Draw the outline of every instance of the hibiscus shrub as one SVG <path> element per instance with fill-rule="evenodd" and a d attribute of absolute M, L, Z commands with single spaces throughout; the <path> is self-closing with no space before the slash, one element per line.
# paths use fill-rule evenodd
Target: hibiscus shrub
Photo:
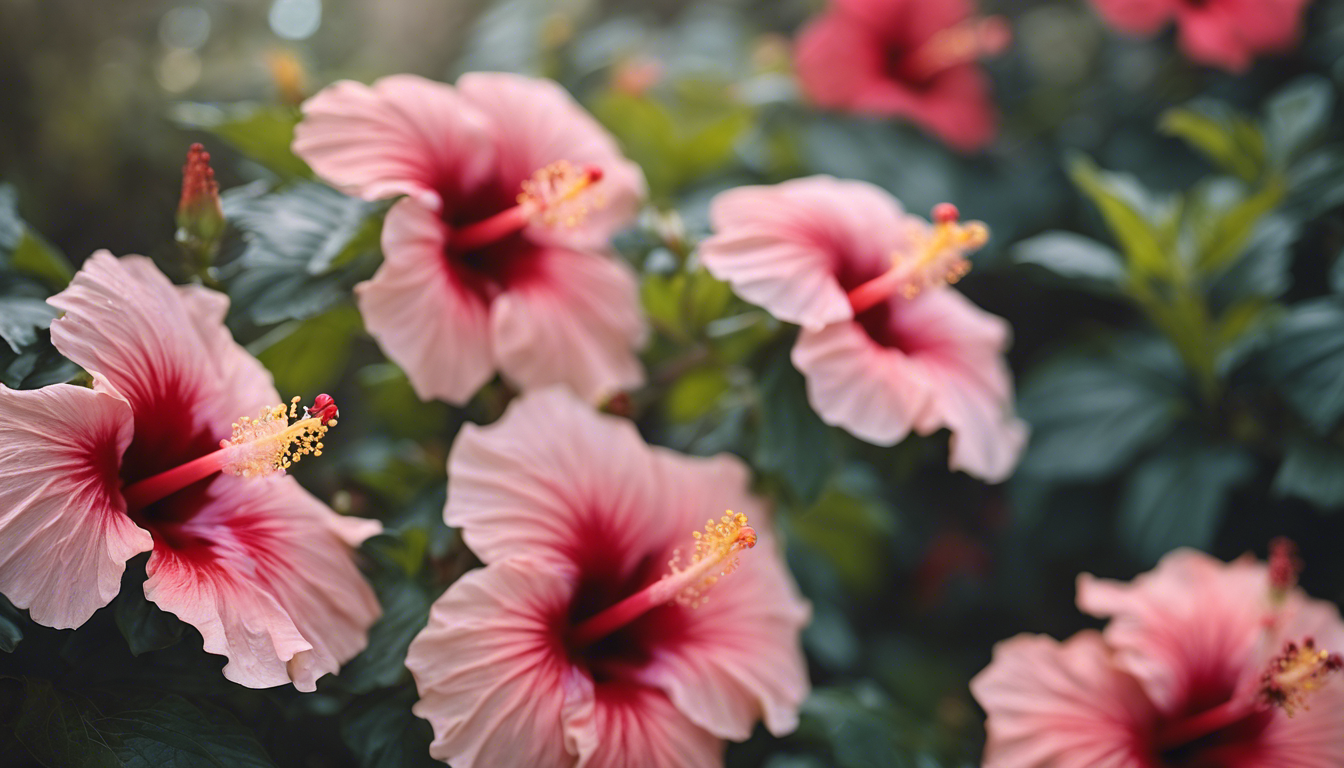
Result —
<path fill-rule="evenodd" d="M 1332 549 L 1344 529 L 1344 181 L 1344 7 L 1310 0 L 896 0 L 410 3 L 122 4 L 45 0 L 0 7 L 0 221 L 0 764 L 20 766 L 338 767 L 679 766 L 1006 768 L 1343 765 L 1344 566 Z"/>

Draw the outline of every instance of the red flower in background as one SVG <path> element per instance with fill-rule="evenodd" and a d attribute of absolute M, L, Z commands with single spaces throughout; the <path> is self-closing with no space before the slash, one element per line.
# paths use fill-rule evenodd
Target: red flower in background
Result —
<path fill-rule="evenodd" d="M 831 8 L 808 24 L 796 42 L 796 71 L 805 96 L 819 106 L 867 115 L 904 117 L 926 129 L 957 150 L 977 150 L 992 141 L 997 126 L 988 79 L 976 60 L 1003 51 L 1012 36 L 1005 22 L 999 17 L 977 18 L 966 0 L 832 0 Z"/>
<path fill-rule="evenodd" d="M 1181 49 L 1194 61 L 1236 72 L 1247 70 L 1256 55 L 1290 49 L 1297 40 L 1302 11 L 1311 0 L 1092 0 L 1098 11 L 1110 25 L 1121 31 L 1138 35 L 1153 35 L 1173 19 L 1178 26 Z"/>

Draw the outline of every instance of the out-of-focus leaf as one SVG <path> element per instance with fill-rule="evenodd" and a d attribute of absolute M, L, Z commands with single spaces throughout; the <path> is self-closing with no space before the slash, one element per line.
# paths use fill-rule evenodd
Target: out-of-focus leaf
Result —
<path fill-rule="evenodd" d="M 889 542 L 895 528 L 890 512 L 875 500 L 832 486 L 805 512 L 793 518 L 793 527 L 798 539 L 827 557 L 840 577 L 853 592 L 871 592 L 882 584 L 886 569 Z"/>
<path fill-rule="evenodd" d="M 1277 299 L 1288 290 L 1291 250 L 1299 235 L 1299 225 L 1292 219 L 1279 215 L 1270 215 L 1263 218 L 1238 258 L 1216 278 L 1209 288 L 1210 302 L 1214 307 L 1222 308 L 1250 297 Z"/>
<path fill-rule="evenodd" d="M 144 653 L 168 647 L 180 641 L 186 628 L 181 620 L 145 599 L 143 584 L 146 577 L 144 565 L 149 556 L 143 555 L 135 558 L 125 569 L 122 581 L 122 587 L 114 602 L 113 612 L 115 623 L 126 641 L 132 655 L 138 656 Z"/>
<path fill-rule="evenodd" d="M 1204 274 L 1216 273 L 1234 260 L 1243 252 L 1261 220 L 1282 201 L 1285 189 L 1279 179 L 1270 179 L 1257 191 L 1210 213 L 1205 225 L 1196 234 L 1197 268 Z"/>
<path fill-rule="evenodd" d="M 60 312 L 41 299 L 21 296 L 0 296 L 0 339 L 4 340 L 16 355 L 26 347 L 35 343 L 38 339 L 39 331 L 48 328 L 51 322 Z"/>
<path fill-rule="evenodd" d="M 1334 512 L 1344 506 L 1344 449 L 1318 437 L 1302 435 L 1289 442 L 1284 459 L 1279 468 L 1274 481 L 1274 491 L 1280 495 L 1301 498 L 1324 510 Z"/>
<path fill-rule="evenodd" d="M 1049 231 L 1022 241 L 1013 246 L 1012 253 L 1014 260 L 1020 263 L 1034 264 L 1045 268 L 1063 277 L 1082 280 L 1104 289 L 1113 290 L 1125 280 L 1126 274 L 1122 257 L 1111 248 L 1088 237 L 1064 231 Z"/>
<path fill-rule="evenodd" d="M 1207 549 L 1211 544 L 1221 518 L 1225 500 L 1232 488 L 1249 477 L 1256 466 L 1251 458 L 1239 448 L 1209 443 L 1193 438 L 1174 440 L 1143 461 L 1129 479 L 1121 500 L 1120 524 L 1123 541 L 1145 565 L 1154 563 L 1166 552 L 1183 545 Z"/>
<path fill-rule="evenodd" d="M 785 346 L 775 350 L 759 380 L 761 403 L 755 465 L 762 470 L 776 474 L 790 489 L 801 504 L 811 504 L 819 497 L 838 459 L 831 429 L 814 413 L 808 403 L 803 378 L 792 366 Z"/>
<path fill-rule="evenodd" d="M 266 325 L 290 319 L 304 319 L 319 314 L 348 299 L 353 284 L 371 274 L 377 251 L 377 231 L 370 222 L 381 206 L 349 197 L 317 183 L 301 183 L 273 194 L 259 194 L 253 189 L 232 190 L 223 197 L 226 218 L 243 233 L 245 249 L 232 266 L 228 284 L 229 292 L 235 303 L 257 324 Z"/>
<path fill-rule="evenodd" d="M 307 179 L 313 176 L 311 169 L 291 151 L 295 127 L 301 116 L 298 110 L 291 107 L 257 104 L 237 104 L 225 106 L 188 102 L 175 105 L 169 116 L 183 128 L 206 131 L 220 138 L 248 157 L 284 179 Z"/>
<path fill-rule="evenodd" d="M 1252 182 L 1261 177 L 1265 168 L 1265 141 L 1251 120 L 1214 105 L 1202 105 L 1206 108 L 1184 107 L 1169 109 L 1160 117 L 1159 130 L 1182 139 L 1199 151 L 1220 168 L 1248 182 Z"/>
<path fill-rule="evenodd" d="M 1262 353 L 1262 359 L 1267 373 L 1297 412 L 1322 434 L 1332 428 L 1344 412 L 1344 307 L 1332 299 L 1324 299 L 1295 305 L 1275 331 Z"/>
<path fill-rule="evenodd" d="M 24 680 L 24 697 L 14 730 L 19 741 L 42 765 L 85 768 L 272 768 L 272 763 L 251 733 L 223 710 L 170 694 L 96 691 L 80 694 L 61 691 L 44 681 Z"/>
<path fill-rule="evenodd" d="M 1265 134 L 1271 156 L 1281 167 L 1285 166 L 1318 139 L 1330 122 L 1335 100 L 1333 85 L 1326 79 L 1316 75 L 1309 75 L 1298 78 L 1283 88 L 1270 99 L 1265 110 Z"/>
<path fill-rule="evenodd" d="M 392 363 L 383 363 L 366 366 L 358 371 L 357 378 L 365 397 L 365 406 L 379 418 L 380 422 L 401 436 L 419 439 L 442 433 L 451 416 L 451 410 L 446 404 L 438 402 L 422 402 L 415 393 L 403 371 Z"/>
<path fill-rule="evenodd" d="M 394 685 L 407 674 L 404 662 L 409 645 L 419 631 L 426 625 L 432 598 L 421 585 L 401 575 L 387 574 L 373 581 L 383 613 L 369 631 L 369 641 L 366 649 L 344 666 L 339 673 L 339 680 L 355 692 L 362 693 Z"/>
<path fill-rule="evenodd" d="M 24 621 L 22 613 L 11 604 L 8 599 L 0 594 L 0 651 L 9 653 L 14 651 L 23 638 L 22 626 Z"/>
<path fill-rule="evenodd" d="M 1146 193 L 1133 178 L 1127 175 L 1101 171 L 1086 157 L 1076 155 L 1069 165 L 1069 174 L 1079 189 L 1089 197 L 1098 208 L 1129 262 L 1131 269 L 1140 274 L 1153 274 L 1164 275 L 1170 272 L 1172 253 L 1159 234 L 1158 227 L 1163 223 L 1153 220 L 1158 213 L 1156 204 L 1147 200 Z"/>
<path fill-rule="evenodd" d="M 899 733 L 885 709 L 877 702 L 865 702 L 853 694 L 839 689 L 815 689 L 802 708 L 802 717 L 813 722 L 804 724 L 804 728 L 820 727 L 829 742 L 838 768 L 917 768 L 913 756 L 897 742 Z"/>
<path fill-rule="evenodd" d="M 301 394 L 314 393 L 327 389 L 338 380 L 349 358 L 351 341 L 363 326 L 358 311 L 349 306 L 341 306 L 314 317 L 281 325 L 252 345 L 259 359 L 274 376 L 277 389 L 283 392 Z"/>
<path fill-rule="evenodd" d="M 684 423 L 696 420 L 711 411 L 719 397 L 729 390 L 731 383 L 722 369 L 714 366 L 704 366 L 683 374 L 672 384 L 663 401 L 663 406 L 666 417 L 674 423 Z"/>
<path fill-rule="evenodd" d="M 10 269 L 39 278 L 51 289 L 59 289 L 67 285 L 74 272 L 66 258 L 24 223 L 18 214 L 16 190 L 11 186 L 0 184 L 0 265 L 7 265 Z"/>
<path fill-rule="evenodd" d="M 1032 425 L 1032 437 L 1019 472 L 1062 480 L 1096 479 L 1116 472 L 1143 450 L 1166 436 L 1184 407 L 1179 397 L 1179 364 L 1164 346 L 1149 342 L 1133 352 L 1153 357 L 1153 367 L 1144 368 L 1113 358 L 1067 356 L 1058 358 L 1030 376 L 1022 388 L 1018 403 L 1019 414 Z"/>
<path fill-rule="evenodd" d="M 432 730 L 428 722 L 415 716 L 410 710 L 417 698 L 414 688 L 404 686 L 386 694 L 359 700 L 351 706 L 342 723 L 341 736 L 354 755 L 360 768 L 441 768 L 442 764 L 429 757 L 429 745 L 433 738 Z"/>

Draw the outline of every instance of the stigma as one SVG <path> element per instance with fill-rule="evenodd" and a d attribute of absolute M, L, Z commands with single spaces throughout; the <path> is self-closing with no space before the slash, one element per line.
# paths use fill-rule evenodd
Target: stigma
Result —
<path fill-rule="evenodd" d="M 336 424 L 337 409 L 333 399 L 327 395 L 320 395 L 311 406 L 299 413 L 299 397 L 294 397 L 288 406 L 280 404 L 262 410 L 257 418 L 243 417 L 232 425 L 232 436 L 221 441 L 220 446 L 224 453 L 223 471 L 241 477 L 265 476 L 286 470 L 306 455 L 320 456 L 324 446 L 321 441 L 329 429 Z"/>
<path fill-rule="evenodd" d="M 988 227 L 981 221 L 961 222 L 959 210 L 951 203 L 941 203 L 932 210 L 932 226 L 914 228 L 907 246 L 891 254 L 891 266 L 887 271 L 852 290 L 848 295 L 853 311 L 858 314 L 894 296 L 909 300 L 936 285 L 954 284 L 970 271 L 971 266 L 967 256 L 985 245 L 990 237 Z"/>
<path fill-rule="evenodd" d="M 606 202 L 595 185 L 603 178 L 603 171 L 594 165 L 578 169 L 566 161 L 561 160 L 540 169 L 522 183 L 522 190 L 517 199 L 518 204 L 528 210 L 531 221 L 547 226 L 574 227 L 581 223 L 591 212 L 604 206 Z"/>
<path fill-rule="evenodd" d="M 1306 638 L 1301 645 L 1291 642 L 1287 643 L 1282 652 L 1271 661 L 1261 679 L 1260 694 L 1261 701 L 1268 706 L 1281 708 L 1290 719 L 1297 711 L 1309 709 L 1309 696 L 1329 682 L 1330 676 L 1344 667 L 1344 660 L 1338 655 L 1316 647 L 1312 638 Z"/>
<path fill-rule="evenodd" d="M 703 531 L 691 532 L 695 543 L 689 564 L 682 568 L 680 550 L 675 551 L 669 566 L 671 573 L 663 579 L 677 584 L 679 588 L 672 597 L 678 604 L 693 608 L 698 607 L 707 600 L 707 593 L 720 579 L 736 570 L 738 563 L 737 554 L 746 549 L 754 548 L 758 535 L 748 524 L 747 515 L 730 511 L 718 520 L 707 520 Z"/>

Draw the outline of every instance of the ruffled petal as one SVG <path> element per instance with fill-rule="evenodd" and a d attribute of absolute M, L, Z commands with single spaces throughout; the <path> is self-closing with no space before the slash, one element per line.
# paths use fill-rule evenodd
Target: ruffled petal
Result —
<path fill-rule="evenodd" d="M 711 204 L 711 219 L 716 234 L 701 245 L 700 260 L 713 275 L 732 284 L 739 296 L 768 310 L 774 317 L 814 329 L 851 318 L 853 313 L 838 274 L 844 272 L 875 276 L 890 266 L 890 254 L 906 246 L 908 224 L 897 200 L 869 183 L 815 176 L 771 186 L 742 187 L 719 194 Z"/>
<path fill-rule="evenodd" d="M 648 765 L 663 768 L 714 768 L 723 766 L 723 742 L 690 720 L 660 691 L 636 685 L 605 684 L 598 687 L 591 705 L 580 709 L 565 720 L 566 733 L 578 749 L 579 759 L 576 768 L 643 768 Z"/>
<path fill-rule="evenodd" d="M 512 403 L 502 418 L 488 427 L 465 425 L 454 443 L 448 462 L 449 484 L 445 522 L 460 529 L 467 544 L 486 564 L 519 555 L 583 565 L 589 557 L 600 557 L 621 573 L 627 573 L 650 551 L 672 541 L 677 521 L 650 514 L 660 503 L 653 457 L 631 421 L 597 413 L 564 388 L 553 388 L 524 394 Z"/>
<path fill-rule="evenodd" d="M 536 768 L 571 768 L 579 749 L 562 727 L 567 717 L 591 710 L 594 693 L 591 681 L 569 664 L 555 630 L 555 622 L 564 616 L 575 588 L 572 573 L 526 558 L 511 558 L 463 575 L 433 604 L 428 625 L 411 644 L 405 662 L 415 678 L 420 697 L 412 712 L 430 722 L 436 735 L 429 754 L 458 768 L 491 768 L 514 765 Z"/>
<path fill-rule="evenodd" d="M 378 80 L 371 86 L 351 81 L 336 82 L 303 104 L 304 119 L 295 128 L 294 152 L 307 162 L 319 176 L 349 192 L 371 200 L 407 194 L 435 212 L 444 204 L 443 193 L 459 197 L 478 187 L 485 180 L 494 159 L 493 126 L 487 117 L 449 86 L 412 75 L 396 75 Z"/>
<path fill-rule="evenodd" d="M 594 199 L 602 201 L 576 227 L 530 227 L 529 239 L 582 248 L 605 247 L 612 234 L 629 223 L 646 191 L 642 170 L 623 156 L 613 137 L 556 82 L 514 74 L 477 72 L 463 75 L 456 84 L 459 94 L 490 118 L 497 156 L 496 181 L 503 189 L 516 190 L 536 171 L 558 161 L 566 161 L 577 168 L 596 166 L 603 171 L 603 179 L 593 188 Z"/>
<path fill-rule="evenodd" d="M 997 644 L 991 664 L 971 681 L 971 692 L 988 714 L 987 728 L 988 738 L 983 761 L 984 768 L 1149 768 L 1153 763 L 1144 749 L 1144 737 L 1157 717 L 1138 682 L 1111 663 L 1110 652 L 1098 633 L 1087 630 L 1061 644 L 1048 637 L 1022 635 Z"/>
<path fill-rule="evenodd" d="M 153 547 L 150 534 L 129 520 L 119 489 L 118 472 L 121 456 L 132 440 L 132 413 L 123 399 L 62 383 L 34 391 L 16 391 L 0 385 L 0 590 L 16 607 L 28 609 L 34 622 L 57 628 L 77 628 L 118 593 L 126 560 Z"/>
<path fill-rule="evenodd" d="M 924 368 L 900 350 L 887 348 L 875 343 L 856 322 L 841 322 L 816 330 L 803 329 L 791 353 L 793 364 L 805 377 L 809 403 L 825 423 L 843 428 L 855 436 L 875 445 L 890 446 L 904 440 L 932 398 L 931 384 L 924 374 Z"/>
<path fill-rule="evenodd" d="M 563 382 L 586 400 L 593 403 L 614 392 L 638 387 L 644 380 L 643 370 L 635 351 L 646 340 L 647 328 L 640 309 L 636 279 L 627 264 L 598 254 L 547 247 L 534 255 L 528 278 L 510 285 L 491 305 L 491 331 L 495 357 L 504 376 L 524 391 Z"/>
<path fill-rule="evenodd" d="M 435 213 L 410 199 L 395 204 L 386 217 L 382 237 L 385 260 L 372 279 L 355 287 L 356 298 L 367 329 L 387 355 L 405 371 L 412 386 L 422 400 L 439 399 L 458 405 L 466 403 L 494 374 L 489 327 L 489 307 L 464 281 L 444 256 L 447 231 Z"/>
<path fill-rule="evenodd" d="M 652 661 L 636 675 L 640 681 L 665 691 L 680 712 L 717 737 L 740 741 L 748 738 L 756 722 L 762 719 L 773 734 L 781 737 L 797 728 L 799 707 L 810 691 L 807 672 L 799 641 L 800 633 L 811 617 L 810 605 L 801 597 L 786 568 L 765 506 L 748 491 L 750 476 L 747 467 L 736 457 L 695 458 L 658 450 L 657 459 L 665 488 L 662 515 L 683 521 L 685 541 L 709 519 L 718 519 L 726 509 L 745 514 L 758 534 L 757 546 L 739 555 L 739 567 L 709 590 L 707 602 L 695 608 L 680 608 L 684 618 L 675 640 L 657 645 Z"/>
<path fill-rule="evenodd" d="M 227 355 L 228 365 L 219 372 L 224 378 L 217 383 L 217 389 L 228 394 L 228 405 L 222 404 L 220 417 L 233 420 L 224 413 L 231 413 L 233 417 L 256 414 L 261 408 L 275 405 L 280 399 L 271 374 L 261 363 L 234 340 L 224 321 L 230 305 L 229 298 L 224 294 L 196 285 L 176 286 L 183 302 L 206 348 Z"/>
<path fill-rule="evenodd" d="M 316 679 L 333 672 L 367 646 L 367 630 L 381 613 L 376 597 L 354 564 L 353 553 L 342 533 L 350 530 L 331 510 L 301 488 L 291 477 L 242 479 L 222 475 L 204 489 L 180 491 L 170 501 L 190 507 L 194 513 L 183 522 L 159 521 L 155 532 L 159 540 L 147 565 L 146 597 L 201 631 L 205 651 L 227 657 L 224 677 L 247 687 L 264 688 L 292 682 L 299 691 L 315 691 Z"/>

